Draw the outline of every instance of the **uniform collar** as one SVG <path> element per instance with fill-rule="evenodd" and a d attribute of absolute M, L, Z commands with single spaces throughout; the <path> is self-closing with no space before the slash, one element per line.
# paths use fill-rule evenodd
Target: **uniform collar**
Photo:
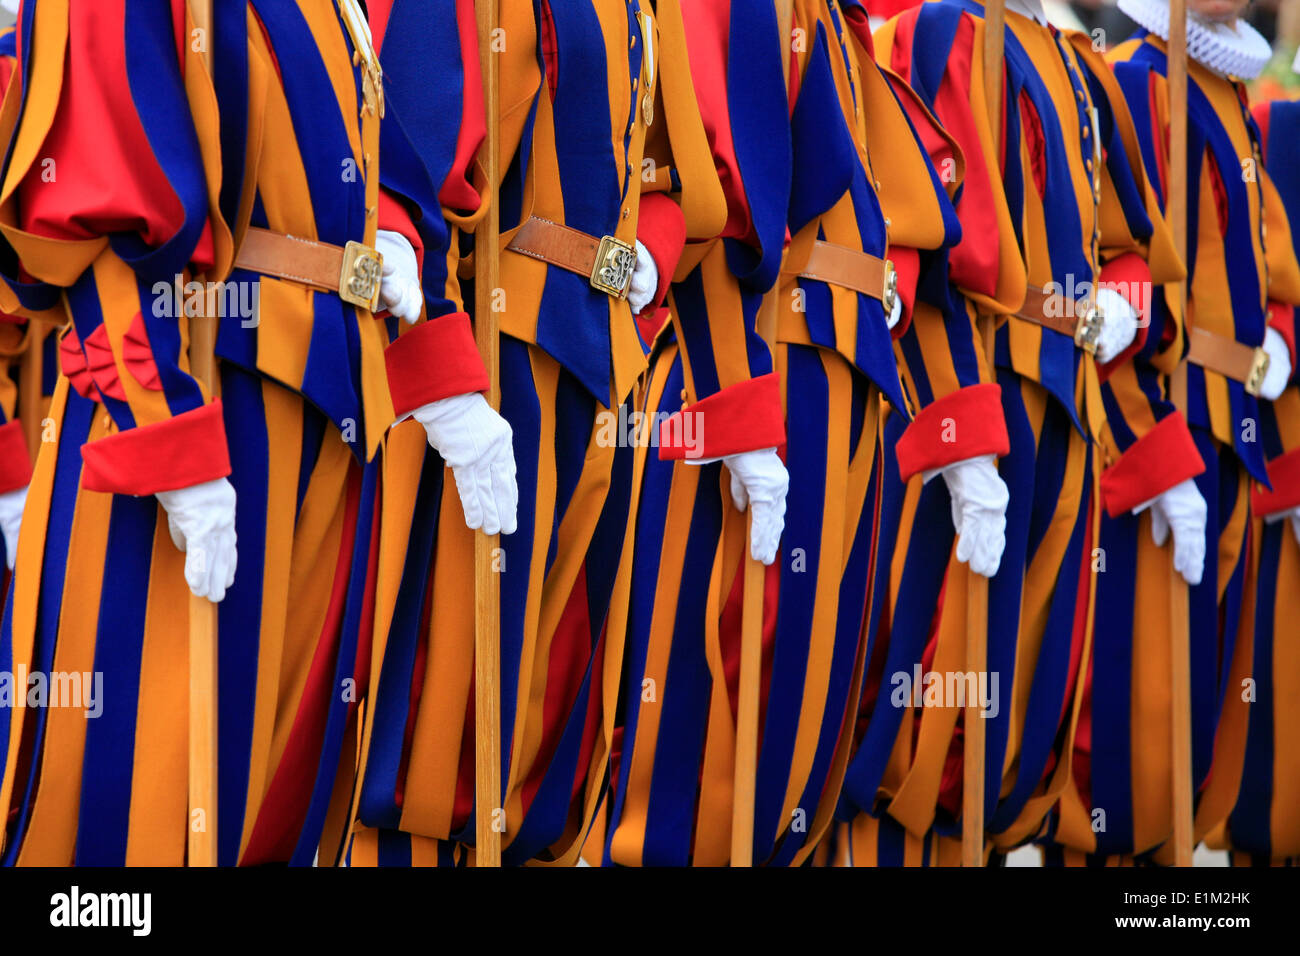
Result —
<path fill-rule="evenodd" d="M 1006 0 L 1005 9 L 1014 12 L 1034 21 L 1042 26 L 1048 26 L 1048 22 L 1042 6 L 1041 0 Z"/>
<path fill-rule="evenodd" d="M 1250 80 L 1258 76 L 1273 55 L 1268 42 L 1244 19 L 1238 18 L 1233 26 L 1205 21 L 1189 15 L 1187 19 L 1187 51 L 1189 57 L 1218 75 Z M 1164 40 L 1168 40 L 1169 7 L 1165 0 L 1119 0 L 1119 9 L 1144 28 Z"/>

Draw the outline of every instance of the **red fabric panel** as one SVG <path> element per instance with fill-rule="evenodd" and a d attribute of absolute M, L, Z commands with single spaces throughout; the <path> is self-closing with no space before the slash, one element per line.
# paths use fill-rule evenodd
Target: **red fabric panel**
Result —
<path fill-rule="evenodd" d="M 1103 472 L 1100 485 L 1103 502 L 1110 517 L 1115 518 L 1152 499 L 1168 489 L 1203 472 L 1205 466 L 1181 413 L 1175 412 L 1167 416 L 1128 449 L 1116 463 Z"/>
<path fill-rule="evenodd" d="M 1267 308 L 1267 325 L 1279 333 L 1286 343 L 1289 351 L 1293 370 L 1296 366 L 1296 338 L 1294 317 L 1295 307 L 1289 304 L 1270 299 Z"/>
<path fill-rule="evenodd" d="M 1252 496 L 1252 511 L 1257 516 L 1264 516 L 1300 506 L 1300 448 L 1279 456 L 1267 463 L 1268 480 L 1273 490 L 1264 489 L 1261 485 L 1255 485 Z"/>
<path fill-rule="evenodd" d="M 88 490 L 134 495 L 145 495 L 188 487 L 228 476 L 231 469 L 220 399 L 162 422 L 130 429 L 84 444 L 81 449 L 83 461 L 82 484 Z"/>
<path fill-rule="evenodd" d="M 753 450 L 782 446 L 785 442 L 785 427 L 777 373 L 771 373 L 727 387 L 683 410 L 675 413 L 661 424 L 659 456 L 661 460 L 683 460 L 688 457 L 712 459 Z M 691 415 L 693 447 L 687 448 L 683 415 Z"/>
<path fill-rule="evenodd" d="M 1143 348 L 1147 340 L 1151 318 L 1151 299 L 1154 293 L 1149 265 L 1143 257 L 1136 253 L 1124 253 L 1104 265 L 1098 279 L 1098 287 L 1110 287 L 1124 297 L 1138 313 L 1139 323 L 1133 342 L 1108 363 L 1098 365 L 1100 380 L 1104 382 L 1114 370 L 1126 362 Z"/>
<path fill-rule="evenodd" d="M 906 481 L 917 474 L 981 455 L 1004 455 L 1010 450 L 1009 437 L 1000 401 L 1000 386 L 991 382 L 962 388 L 934 402 L 921 411 L 899 439 L 896 449 L 901 479 Z"/>
<path fill-rule="evenodd" d="M 124 36 L 125 0 L 100 0 L 94 3 L 73 5 L 69 12 L 69 37 L 64 82 L 55 118 L 41 150 L 41 161 L 32 166 L 19 189 L 20 227 L 41 236 L 64 239 L 89 239 L 116 232 L 137 232 L 149 245 L 159 245 L 176 233 L 183 219 L 183 210 L 159 164 L 136 111 L 127 76 Z M 44 181 L 46 168 L 55 170 L 54 181 Z"/>
<path fill-rule="evenodd" d="M 957 29 L 944 76 L 935 100 L 934 111 L 946 130 L 957 142 L 967 162 L 961 197 L 956 208 L 962 228 L 962 241 L 950 252 L 950 274 L 953 282 L 972 291 L 991 296 L 995 294 L 999 271 L 998 244 L 988 239 L 996 234 L 997 224 L 994 189 L 1002 189 L 1000 171 L 989 170 L 978 135 L 979 126 L 988 123 L 984 117 L 974 117 L 969 97 L 969 86 L 972 74 L 973 24 L 969 17 L 962 17 Z M 909 14 L 898 21 L 890 66 L 903 77 L 910 75 L 911 53 L 917 17 Z"/>
<path fill-rule="evenodd" d="M 891 331 L 893 338 L 901 338 L 906 332 L 910 325 L 919 277 L 920 264 L 918 251 L 908 247 L 897 247 L 889 250 L 888 257 L 893 264 L 897 279 L 897 290 L 903 304 L 903 309 L 899 321 Z"/>
<path fill-rule="evenodd" d="M 490 384 L 486 368 L 478 352 L 468 314 L 461 312 L 429 320 L 402 335 L 385 350 L 388 379 L 395 410 L 399 420 L 418 408 L 431 402 L 456 395 L 487 390 Z"/>
<path fill-rule="evenodd" d="M 638 219 L 637 238 L 649 251 L 655 262 L 658 273 L 658 284 L 654 297 L 642 313 L 655 313 L 663 303 L 686 241 L 686 226 L 683 212 L 677 204 L 663 193 L 649 193 L 641 197 Z"/>
<path fill-rule="evenodd" d="M 26 487 L 30 483 L 32 474 L 31 455 L 26 442 L 21 423 L 17 418 L 0 427 L 0 494 Z"/>

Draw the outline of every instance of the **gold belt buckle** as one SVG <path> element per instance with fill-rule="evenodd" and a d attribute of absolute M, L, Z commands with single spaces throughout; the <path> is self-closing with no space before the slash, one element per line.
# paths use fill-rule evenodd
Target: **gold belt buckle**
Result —
<path fill-rule="evenodd" d="M 1094 305 L 1088 304 L 1085 308 L 1084 314 L 1077 324 L 1074 337 L 1074 344 L 1088 353 L 1095 356 L 1097 349 L 1104 317 L 1100 310 Z"/>
<path fill-rule="evenodd" d="M 365 308 L 372 312 L 378 311 L 383 262 L 382 253 L 359 242 L 349 240 L 344 249 L 344 256 L 339 283 L 339 295 L 344 301 L 360 308 Z"/>
<path fill-rule="evenodd" d="M 881 300 L 887 321 L 892 315 L 897 298 L 898 284 L 898 277 L 894 266 L 891 260 L 884 259 L 884 278 L 883 291 Z"/>
<path fill-rule="evenodd" d="M 1254 355 L 1251 368 L 1244 385 L 1245 391 L 1252 396 L 1258 396 L 1271 362 L 1270 357 L 1263 347 L 1256 347 L 1254 351 Z"/>
<path fill-rule="evenodd" d="M 612 236 L 607 235 L 601 238 L 593 268 L 589 280 L 592 287 L 620 300 L 626 299 L 636 262 L 636 251 L 634 246 Z"/>

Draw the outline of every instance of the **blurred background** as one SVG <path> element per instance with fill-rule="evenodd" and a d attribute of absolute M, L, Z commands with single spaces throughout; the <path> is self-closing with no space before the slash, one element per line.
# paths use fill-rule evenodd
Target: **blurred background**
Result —
<path fill-rule="evenodd" d="M 1300 76 L 1291 69 L 1300 40 L 1300 0 L 1252 0 L 1245 17 L 1273 46 L 1276 55 L 1264 72 L 1251 86 L 1251 100 L 1288 98 L 1300 95 Z M 1109 43 L 1120 42 L 1132 33 L 1136 25 L 1119 11 L 1114 0 L 1044 0 L 1044 9 L 1052 23 L 1059 27 L 1080 29 L 1090 33 L 1098 29 L 1105 31 L 1099 36 Z"/>
<path fill-rule="evenodd" d="M 1245 18 L 1270 41 L 1275 51 L 1275 57 L 1262 76 L 1252 84 L 1252 99 L 1273 99 L 1300 96 L 1300 77 L 1291 68 L 1296 51 L 1300 46 L 1300 0 L 1253 0 Z M 1052 22 L 1059 27 L 1081 29 L 1091 33 L 1098 28 L 1105 32 L 1100 35 L 1106 43 L 1120 42 L 1133 32 L 1134 24 L 1117 9 L 1115 0 L 1044 0 L 1045 11 Z M 6 28 L 14 22 L 14 16 L 0 8 L 0 28 Z M 895 2 L 881 4 L 881 8 L 901 5 Z M 866 0 L 869 9 L 878 5 Z"/>

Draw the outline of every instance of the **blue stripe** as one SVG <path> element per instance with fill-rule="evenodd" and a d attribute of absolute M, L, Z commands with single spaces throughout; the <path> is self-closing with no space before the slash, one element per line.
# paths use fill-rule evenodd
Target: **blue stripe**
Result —
<path fill-rule="evenodd" d="M 95 635 L 95 671 L 103 675 L 102 696 L 119 704 L 105 707 L 98 718 L 87 722 L 82 771 L 75 861 L 82 866 L 123 866 L 126 862 L 136 735 L 137 702 L 140 694 L 141 665 L 152 556 L 159 505 L 152 496 L 135 497 L 114 494 L 106 545 L 100 610 Z"/>

